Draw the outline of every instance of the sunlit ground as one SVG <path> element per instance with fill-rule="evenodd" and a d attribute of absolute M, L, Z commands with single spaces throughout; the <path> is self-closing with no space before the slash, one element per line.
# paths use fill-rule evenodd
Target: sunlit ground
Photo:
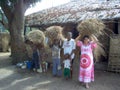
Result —
<path fill-rule="evenodd" d="M 14 73 L 13 70 L 10 70 L 6 68 L 2 68 L 1 70 L 0 68 L 0 79 L 3 79 L 13 74 Z"/>
<path fill-rule="evenodd" d="M 66 81 L 63 77 L 59 78 L 54 78 L 50 72 L 46 74 L 44 73 L 37 73 L 27 70 L 17 68 L 14 66 L 10 64 L 10 60 L 9 53 L 0 53 L 0 90 L 86 90 L 86 88 L 79 83 L 76 76 L 75 75 L 76 79 Z M 113 73 L 109 72 L 100 71 L 96 71 L 95 74 L 95 82 L 90 84 L 90 89 L 88 90 L 120 90 L 120 74 Z"/>
<path fill-rule="evenodd" d="M 4 56 L 4 59 L 6 55 L 7 59 L 10 54 L 10 52 L 6 52 L 4 53 L 0 52 L 0 57 L 3 56 Z"/>

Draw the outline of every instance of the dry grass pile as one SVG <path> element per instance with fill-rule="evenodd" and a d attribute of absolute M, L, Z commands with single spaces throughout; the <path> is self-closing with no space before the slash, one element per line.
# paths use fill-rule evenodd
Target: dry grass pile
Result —
<path fill-rule="evenodd" d="M 47 45 L 46 47 L 41 50 L 40 48 L 40 52 L 42 56 L 45 55 L 44 60 L 48 62 L 52 63 L 52 52 L 51 47 L 50 49 Z"/>
<path fill-rule="evenodd" d="M 106 57 L 106 53 L 102 44 L 99 42 L 98 37 L 99 36 L 105 33 L 104 32 L 103 30 L 105 29 L 105 26 L 103 22 L 97 19 L 88 19 L 83 21 L 79 24 L 78 23 L 78 27 L 77 28 L 80 33 L 80 35 L 81 35 L 79 39 L 80 39 L 81 41 L 84 36 L 85 35 L 89 35 L 91 40 L 97 43 L 97 47 L 95 49 L 93 53 L 94 53 L 94 56 L 96 60 L 96 62 L 100 61 L 100 57 L 102 56 Z"/>
<path fill-rule="evenodd" d="M 29 44 L 25 44 L 26 46 L 27 54 L 30 59 L 32 59 L 33 50 L 32 49 L 30 45 Z"/>
<path fill-rule="evenodd" d="M 101 56 L 105 57 L 106 59 L 106 55 L 107 56 L 105 51 L 103 47 L 100 43 L 97 43 L 97 45 L 96 50 L 95 48 L 93 52 L 94 54 L 95 62 L 99 62 L 101 58 Z"/>
<path fill-rule="evenodd" d="M 90 37 L 92 41 L 96 42 L 97 43 L 97 47 L 95 48 L 93 52 L 94 54 L 95 61 L 98 62 L 100 61 L 101 57 L 102 56 L 106 58 L 106 56 L 107 56 L 105 51 L 104 48 L 103 44 L 100 43 L 98 39 L 95 35 L 91 35 L 91 37 Z"/>
<path fill-rule="evenodd" d="M 62 32 L 63 28 L 60 26 L 51 26 L 47 28 L 45 32 L 46 37 L 48 37 L 50 42 L 53 42 L 55 38 L 56 39 L 59 39 L 64 40 L 64 38 L 62 34 Z"/>
<path fill-rule="evenodd" d="M 27 35 L 27 39 L 31 41 L 32 42 L 34 43 L 32 44 L 40 45 L 38 44 L 43 45 L 45 45 L 45 36 L 43 32 L 39 30 L 32 30 L 34 31 L 30 31 Z"/>
<path fill-rule="evenodd" d="M 10 34 L 6 32 L 4 32 L 0 33 L 1 40 L 0 38 L 1 42 L 0 40 L 1 44 L 1 47 L 3 52 L 5 52 L 9 51 L 10 44 L 9 46 L 10 42 Z"/>
<path fill-rule="evenodd" d="M 82 36 L 86 35 L 86 34 L 90 36 L 94 34 L 94 35 L 98 35 L 103 34 L 103 29 L 104 31 L 105 26 L 103 22 L 97 19 L 89 19 L 82 21 L 80 24 L 79 23 L 77 28 L 80 33 Z"/>

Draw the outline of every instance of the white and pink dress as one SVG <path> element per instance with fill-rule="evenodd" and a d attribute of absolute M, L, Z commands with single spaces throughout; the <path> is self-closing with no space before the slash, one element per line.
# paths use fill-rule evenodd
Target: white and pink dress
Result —
<path fill-rule="evenodd" d="M 91 42 L 87 45 L 85 45 L 81 42 L 83 41 L 78 41 L 77 43 L 77 47 L 78 45 L 81 49 L 80 65 L 79 74 L 79 81 L 81 82 L 88 83 L 92 81 L 94 81 L 94 65 L 93 56 L 93 52 L 92 52 L 95 47 L 97 46 L 96 43 Z"/>

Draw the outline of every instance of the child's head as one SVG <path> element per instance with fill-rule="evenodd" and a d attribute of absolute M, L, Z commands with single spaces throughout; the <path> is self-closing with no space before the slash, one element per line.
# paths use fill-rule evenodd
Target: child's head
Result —
<path fill-rule="evenodd" d="M 70 59 L 70 55 L 69 54 L 65 54 L 65 59 Z"/>

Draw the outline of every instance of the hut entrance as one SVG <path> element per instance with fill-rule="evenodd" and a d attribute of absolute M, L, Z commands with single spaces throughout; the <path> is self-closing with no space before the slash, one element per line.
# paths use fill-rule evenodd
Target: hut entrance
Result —
<path fill-rule="evenodd" d="M 118 20 L 115 20 L 115 24 L 114 22 L 115 28 L 114 33 L 117 34 L 118 34 Z"/>
<path fill-rule="evenodd" d="M 73 28 L 71 31 L 73 36 L 72 37 L 74 40 L 79 34 L 79 33 L 76 28 Z"/>
<path fill-rule="evenodd" d="M 75 39 L 79 34 L 79 33 L 76 28 L 78 26 L 75 24 L 67 24 L 62 27 L 64 27 L 63 32 L 64 36 L 66 37 L 67 32 L 72 32 L 72 36 L 73 34 L 72 38 Z"/>

